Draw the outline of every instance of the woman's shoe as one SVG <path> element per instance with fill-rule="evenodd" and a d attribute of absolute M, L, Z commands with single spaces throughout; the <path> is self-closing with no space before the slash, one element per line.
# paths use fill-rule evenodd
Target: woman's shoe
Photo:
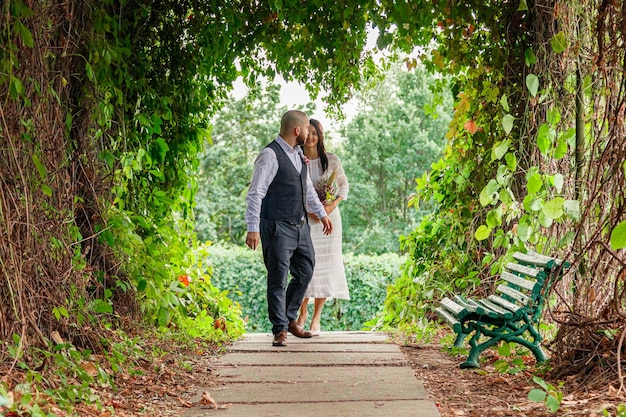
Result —
<path fill-rule="evenodd" d="M 310 331 L 313 336 L 320 336 L 321 331 L 318 327 L 318 329 L 315 329 L 311 328 Z"/>

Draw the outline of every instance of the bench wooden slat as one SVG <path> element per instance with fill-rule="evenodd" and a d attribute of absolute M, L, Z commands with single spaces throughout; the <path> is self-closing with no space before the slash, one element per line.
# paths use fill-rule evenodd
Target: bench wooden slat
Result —
<path fill-rule="evenodd" d="M 456 294 L 454 298 L 455 302 L 460 305 L 464 307 L 467 311 L 471 312 L 475 312 L 478 305 L 474 300 L 470 299 L 466 299 L 460 295 Z"/>
<path fill-rule="evenodd" d="M 508 310 L 514 313 L 516 313 L 519 309 L 523 308 L 522 307 L 503 298 L 493 294 L 487 298 L 491 301 L 498 304 Z"/>
<path fill-rule="evenodd" d="M 446 297 L 440 301 L 440 304 L 456 316 L 457 316 L 464 310 L 463 306 L 456 303 L 454 301 L 447 297 Z"/>
<path fill-rule="evenodd" d="M 523 288 L 529 291 L 533 291 L 537 282 L 535 281 L 531 281 L 505 271 L 499 276 L 503 279 L 521 288 Z"/>
<path fill-rule="evenodd" d="M 541 280 L 545 279 L 545 272 L 542 270 L 527 266 L 517 264 L 513 263 L 508 263 L 505 267 L 506 270 L 517 274 L 521 276 L 524 275 L 536 279 L 541 279 Z"/>
<path fill-rule="evenodd" d="M 522 263 L 527 264 L 535 265 L 543 268 L 552 269 L 561 265 L 564 262 L 560 259 L 539 254 L 535 252 L 531 252 L 527 254 L 517 252 L 513 254 L 514 259 Z"/>
<path fill-rule="evenodd" d="M 443 320 L 452 328 L 455 333 L 460 333 L 462 328 L 461 324 L 448 310 L 441 308 L 436 308 L 435 311 L 438 316 Z"/>
<path fill-rule="evenodd" d="M 506 310 L 492 302 L 487 299 L 482 299 L 478 301 L 481 305 L 481 307 L 486 309 L 487 314 L 495 318 L 502 318 L 507 319 L 512 317 L 512 313 Z M 481 309 L 477 309 L 477 312 L 482 313 Z"/>
<path fill-rule="evenodd" d="M 523 293 L 505 285 L 499 284 L 496 290 L 510 297 L 518 302 L 522 305 L 526 305 L 530 297 Z"/>

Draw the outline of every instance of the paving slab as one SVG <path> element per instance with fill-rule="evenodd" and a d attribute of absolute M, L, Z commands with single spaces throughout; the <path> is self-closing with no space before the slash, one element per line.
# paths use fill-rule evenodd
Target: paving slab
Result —
<path fill-rule="evenodd" d="M 323 417 L 331 416 L 336 417 L 389 417 L 393 416 L 428 417 L 434 417 L 440 415 L 434 403 L 428 400 L 412 400 L 408 401 L 367 401 L 341 402 L 322 402 L 302 404 L 230 404 L 227 410 L 217 410 L 204 406 L 185 412 L 184 417 L 206 417 L 210 416 L 241 417 Z"/>
<path fill-rule="evenodd" d="M 388 338 L 384 333 L 376 332 L 371 332 L 360 331 L 356 332 L 323 332 L 318 336 L 308 339 L 301 339 L 289 334 L 288 337 L 288 344 L 332 343 L 389 343 Z M 235 344 L 244 343 L 263 343 L 271 346 L 273 336 L 268 333 L 247 333 L 244 338 Z"/>
<path fill-rule="evenodd" d="M 373 365 L 400 366 L 404 366 L 408 364 L 401 352 L 328 352 L 324 353 L 312 352 L 296 352 L 284 350 L 286 351 L 256 352 L 236 352 L 225 354 L 214 363 L 219 366 L 233 366 L 256 365 L 274 366 L 295 365 L 322 366 L 339 366 L 343 365 L 364 366 Z"/>
<path fill-rule="evenodd" d="M 414 383 L 401 385 L 388 378 L 378 379 L 374 378 L 355 381 L 350 379 L 348 374 L 346 378 L 335 380 L 323 380 L 319 382 L 312 382 L 308 381 L 284 383 L 278 382 L 242 383 L 229 383 L 220 387 L 214 387 L 209 391 L 214 399 L 219 403 L 300 403 L 362 401 L 371 400 L 374 392 L 375 399 L 385 401 L 427 399 L 427 395 L 421 382 L 413 378 Z M 196 404 L 201 398 L 201 393 L 199 393 L 189 401 Z"/>
<path fill-rule="evenodd" d="M 199 391 L 190 401 L 197 406 L 184 413 L 184 417 L 194 417 L 218 414 L 226 414 L 231 417 L 285 417 L 289 416 L 308 417 L 330 416 L 337 417 L 377 417 L 384 416 L 441 417 L 433 401 L 429 399 L 422 382 L 417 379 L 397 345 L 389 343 L 385 334 L 370 332 L 329 332 L 310 339 L 299 339 L 290 335 L 287 348 L 271 347 L 272 334 L 251 334 L 227 348 L 227 353 L 211 362 L 211 367 L 219 376 L 219 384 Z M 200 405 L 200 399 L 206 390 L 218 404 L 227 406 L 225 410 L 216 410 L 207 405 Z"/>
<path fill-rule="evenodd" d="M 427 398 L 421 381 L 417 380 L 409 367 L 389 367 L 343 366 L 327 367 L 283 366 L 276 367 L 260 366 L 247 366 L 245 367 L 220 367 L 217 371 L 223 384 L 240 383 L 256 383 L 260 382 L 294 384 L 309 383 L 338 383 L 344 385 L 361 385 L 365 383 L 374 382 L 380 385 L 379 390 L 390 390 L 390 392 L 397 392 L 397 386 L 402 385 L 411 389 L 416 398 Z"/>
<path fill-rule="evenodd" d="M 238 343 L 228 348 L 228 352 L 319 352 L 380 352 L 395 353 L 400 351 L 397 345 L 389 344 L 361 343 L 311 343 L 290 343 L 285 347 L 276 348 L 269 343 Z"/>

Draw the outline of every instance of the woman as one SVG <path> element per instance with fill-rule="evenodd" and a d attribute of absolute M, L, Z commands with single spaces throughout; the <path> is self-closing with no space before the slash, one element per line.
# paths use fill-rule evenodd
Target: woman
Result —
<path fill-rule="evenodd" d="M 347 198 L 349 187 L 348 182 L 339 159 L 336 155 L 325 150 L 323 128 L 318 120 L 311 119 L 308 137 L 303 146 L 303 152 L 308 160 L 309 171 L 311 179 L 322 203 L 333 224 L 333 232 L 327 236 L 323 232 L 322 224 L 314 214 L 309 214 L 312 240 L 315 251 L 315 265 L 313 277 L 302 302 L 297 323 L 303 327 L 307 319 L 309 299 L 314 299 L 314 313 L 311 320 L 310 329 L 314 336 L 319 336 L 322 310 L 327 298 L 349 299 L 349 295 L 343 262 L 342 251 L 342 226 L 339 208 L 339 203 Z"/>

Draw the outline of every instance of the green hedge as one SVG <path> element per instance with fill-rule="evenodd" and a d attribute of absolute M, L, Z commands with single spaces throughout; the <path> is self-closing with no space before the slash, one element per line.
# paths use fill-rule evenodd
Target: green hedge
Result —
<path fill-rule="evenodd" d="M 395 254 L 388 254 L 373 256 L 360 255 L 356 256 L 349 254 L 344 256 L 344 260 L 351 300 L 329 300 L 324 308 L 322 318 L 322 330 L 361 330 L 365 323 L 378 314 L 382 308 L 387 288 L 400 274 L 400 267 L 405 259 Z M 247 332 L 271 332 L 271 325 L 267 317 L 266 282 L 266 272 L 260 250 L 254 251 L 241 247 L 226 247 L 217 246 L 209 248 L 209 258 L 213 267 L 212 284 L 223 290 L 230 291 L 229 298 L 241 304 Z M 312 305 L 309 304 L 309 317 L 312 317 Z"/>

